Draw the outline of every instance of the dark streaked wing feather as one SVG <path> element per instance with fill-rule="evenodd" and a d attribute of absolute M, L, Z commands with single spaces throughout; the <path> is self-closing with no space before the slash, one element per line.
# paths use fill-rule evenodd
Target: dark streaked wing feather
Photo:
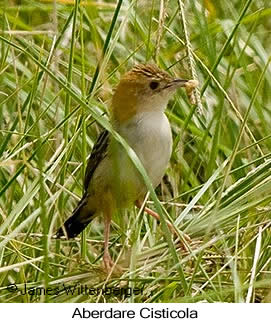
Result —
<path fill-rule="evenodd" d="M 84 187 L 85 193 L 87 190 L 90 182 L 93 174 L 98 165 L 105 157 L 107 153 L 107 150 L 109 142 L 109 132 L 105 129 L 99 136 L 93 148 L 90 156 L 88 162 L 85 174 L 84 183 Z"/>

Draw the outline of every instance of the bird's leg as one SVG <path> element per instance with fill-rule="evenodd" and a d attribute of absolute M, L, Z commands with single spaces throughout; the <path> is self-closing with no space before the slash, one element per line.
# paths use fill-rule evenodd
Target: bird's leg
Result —
<path fill-rule="evenodd" d="M 144 209 L 145 212 L 152 216 L 158 221 L 160 222 L 160 218 L 159 214 L 149 208 L 145 206 Z M 169 229 L 173 235 L 173 236 L 178 237 L 178 234 L 173 225 L 167 220 L 166 221 Z M 183 238 L 184 238 L 187 243 L 191 243 L 192 241 L 190 237 L 186 234 L 182 233 Z M 139 208 L 141 208 L 143 203 L 139 200 L 138 199 L 135 203 L 135 205 Z M 189 251 L 185 244 L 185 243 L 182 242 L 182 247 L 184 250 L 188 252 Z"/>
<path fill-rule="evenodd" d="M 145 206 L 144 209 L 144 211 L 148 214 L 152 216 L 159 222 L 160 222 L 160 218 L 159 214 L 154 211 L 151 209 Z M 166 220 L 168 226 L 170 230 L 173 234 L 176 234 L 176 232 L 173 226 L 170 222 Z M 141 208 L 143 203 L 141 201 L 137 200 L 135 203 L 135 205 L 139 208 Z"/>
<path fill-rule="evenodd" d="M 107 272 L 111 272 L 110 271 L 114 264 L 111 258 L 109 251 L 109 241 L 110 231 L 111 217 L 111 213 L 107 212 L 104 217 L 104 251 L 103 260 L 105 268 Z"/>

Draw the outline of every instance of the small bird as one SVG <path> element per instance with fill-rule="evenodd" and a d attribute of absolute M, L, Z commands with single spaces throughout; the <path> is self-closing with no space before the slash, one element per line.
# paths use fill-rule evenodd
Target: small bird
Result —
<path fill-rule="evenodd" d="M 190 81 L 173 77 L 153 64 L 137 64 L 121 78 L 112 99 L 111 110 L 111 121 L 114 129 L 122 136 L 137 155 L 144 167 L 154 188 L 159 185 L 168 165 L 172 150 L 172 136 L 169 122 L 164 112 L 170 98 L 178 88 L 186 86 Z M 57 238 L 61 237 L 72 238 L 78 235 L 97 215 L 104 215 L 104 251 L 103 260 L 105 269 L 109 272 L 114 264 L 109 253 L 109 239 L 111 218 L 114 212 L 118 209 L 126 208 L 134 204 L 140 207 L 147 192 L 147 188 L 141 175 L 132 162 L 122 145 L 113 138 L 108 131 L 103 131 L 94 146 L 88 161 L 84 181 L 84 194 L 71 216 L 56 233 Z M 145 211 L 159 220 L 159 215 L 146 207 Z"/>

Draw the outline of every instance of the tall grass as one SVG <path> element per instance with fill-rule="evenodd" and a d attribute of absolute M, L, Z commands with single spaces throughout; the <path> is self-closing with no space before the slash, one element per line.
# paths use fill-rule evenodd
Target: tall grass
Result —
<path fill-rule="evenodd" d="M 1 302 L 110 302 L 270 302 L 271 272 L 270 224 L 271 180 L 271 112 L 270 22 L 271 8 L 268 0 L 222 1 L 205 0 L 185 1 L 73 1 L 5 1 L 1 4 L 0 67 L 0 279 Z M 185 93 L 180 90 L 168 106 L 167 114 L 172 126 L 174 149 L 168 170 L 161 186 L 154 192 L 152 188 L 147 204 L 161 214 L 161 225 L 134 207 L 114 215 L 111 236 L 110 252 L 123 268 L 123 273 L 108 278 L 102 267 L 103 241 L 103 220 L 97 217 L 80 237 L 70 241 L 53 239 L 54 231 L 71 213 L 82 193 L 82 182 L 87 156 L 101 130 L 106 127 L 129 150 L 125 143 L 112 129 L 108 119 L 108 108 L 114 88 L 123 73 L 136 62 L 155 62 L 170 73 L 187 78 L 197 78 L 200 85 L 193 106 Z M 76 285 L 100 288 L 106 287 L 141 288 L 142 293 L 130 296 L 104 295 L 100 290 L 97 295 L 64 291 Z M 164 222 L 167 216 L 179 232 L 179 239 L 173 241 Z M 179 245 L 184 233 L 189 234 L 192 240 L 186 253 Z M 137 158 L 131 154 L 132 159 L 148 181 Z M 43 293 L 41 288 L 53 288 L 53 293 Z M 16 284 L 17 290 L 6 289 L 12 284 Z"/>

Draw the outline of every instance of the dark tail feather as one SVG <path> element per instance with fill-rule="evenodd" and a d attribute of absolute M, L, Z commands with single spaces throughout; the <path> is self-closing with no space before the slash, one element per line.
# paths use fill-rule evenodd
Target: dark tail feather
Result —
<path fill-rule="evenodd" d="M 71 216 L 66 221 L 63 226 L 58 229 L 56 233 L 56 238 L 67 237 L 69 240 L 69 238 L 73 238 L 75 237 L 82 232 L 89 223 L 93 220 L 94 216 L 94 214 L 90 213 L 87 209 L 87 198 L 83 197 L 76 208 L 74 210 Z"/>

